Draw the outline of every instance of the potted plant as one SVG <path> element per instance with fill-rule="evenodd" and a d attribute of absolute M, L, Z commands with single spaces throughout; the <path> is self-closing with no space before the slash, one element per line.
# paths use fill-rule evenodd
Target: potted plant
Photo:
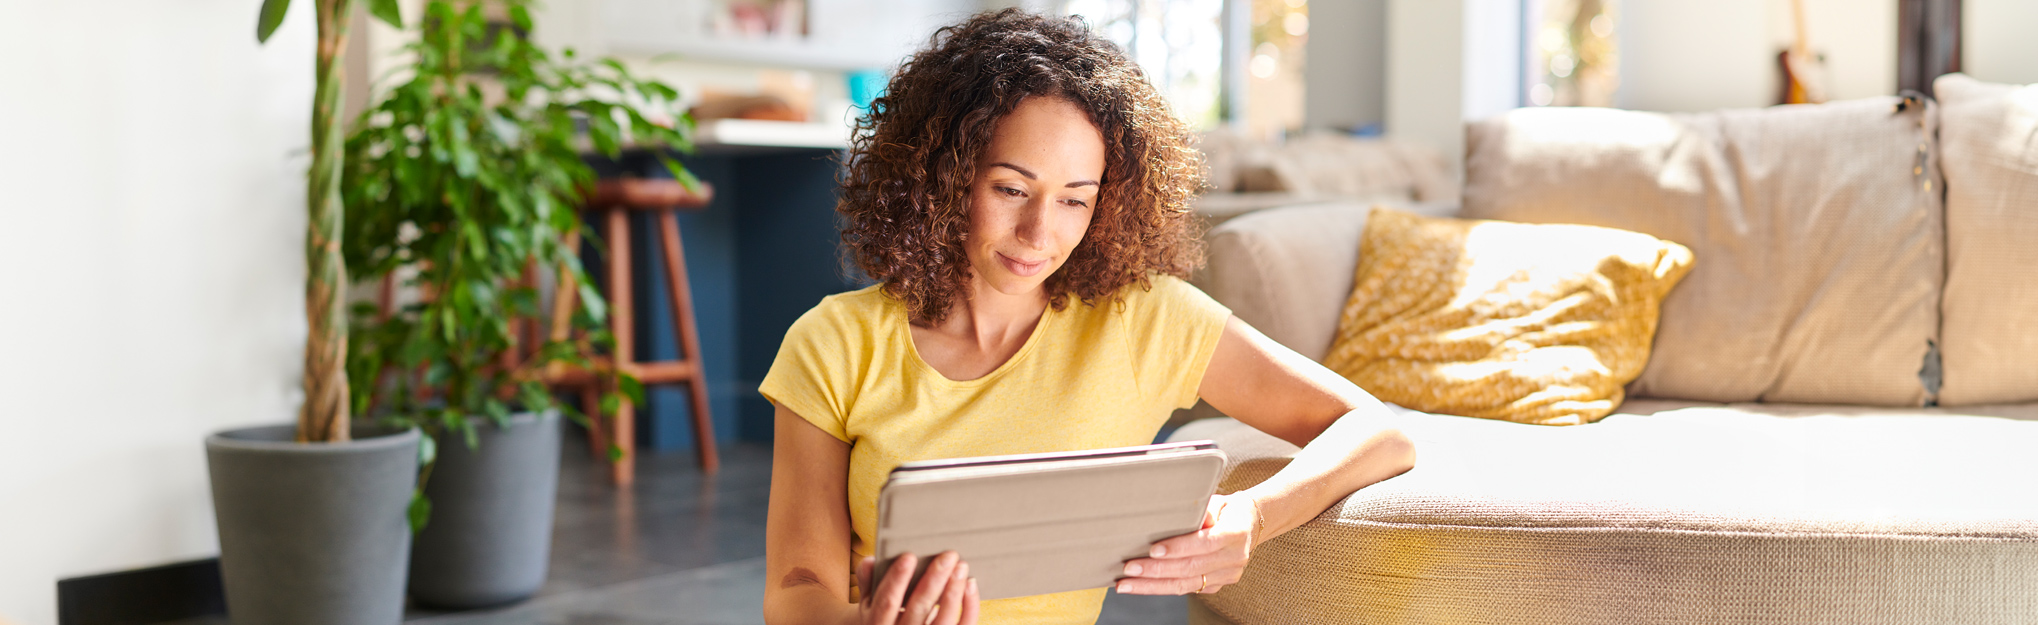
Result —
<path fill-rule="evenodd" d="M 347 141 L 343 191 L 348 213 L 343 251 L 365 281 L 395 274 L 422 295 L 414 303 L 381 309 L 364 303 L 353 316 L 356 344 L 348 359 L 354 409 L 397 425 L 414 425 L 425 431 L 423 485 L 410 517 L 418 529 L 410 566 L 410 595 L 421 604 L 457 608 L 502 604 L 529 596 L 544 582 L 558 467 L 561 414 L 579 416 L 547 391 L 545 373 L 569 366 L 604 378 L 603 410 L 642 392 L 634 379 L 592 358 L 611 339 L 602 326 L 606 305 L 578 264 L 578 204 L 596 180 L 582 156 L 590 148 L 615 159 L 624 146 L 690 149 L 691 118 L 678 108 L 676 90 L 635 76 L 614 59 L 583 63 L 569 49 L 557 58 L 524 38 L 533 27 L 526 0 L 430 1 L 418 24 L 410 76 L 360 117 Z M 516 328 L 543 316 L 536 268 L 548 268 L 576 290 L 578 304 L 549 311 L 584 332 L 538 339 Z M 677 162 L 665 157 L 665 165 L 686 184 L 697 184 Z"/>
<path fill-rule="evenodd" d="M 348 283 L 339 248 L 343 217 L 339 192 L 341 145 L 337 107 L 344 89 L 342 64 L 353 1 L 316 0 L 317 46 L 308 181 L 306 313 L 308 329 L 303 376 L 304 398 L 296 424 L 233 429 L 206 438 L 208 468 L 221 548 L 221 565 L 229 612 L 235 622 L 325 625 L 396 623 L 400 619 L 410 534 L 404 520 L 416 474 L 420 435 L 415 429 L 355 425 L 350 417 L 345 363 L 348 340 L 342 291 Z M 258 15 L 257 38 L 264 43 L 282 22 L 289 0 L 265 0 Z M 393 25 L 401 24 L 395 0 L 369 0 L 370 13 Z"/>

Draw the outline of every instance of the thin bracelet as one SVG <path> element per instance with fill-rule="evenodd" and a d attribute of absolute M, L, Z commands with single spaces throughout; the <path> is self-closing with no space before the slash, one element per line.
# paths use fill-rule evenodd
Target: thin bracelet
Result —
<path fill-rule="evenodd" d="M 1254 505 L 1256 516 L 1256 522 L 1255 529 L 1250 541 L 1255 546 L 1260 542 L 1264 532 L 1264 513 L 1262 505 L 1260 501 L 1256 499 L 1250 499 Z"/>

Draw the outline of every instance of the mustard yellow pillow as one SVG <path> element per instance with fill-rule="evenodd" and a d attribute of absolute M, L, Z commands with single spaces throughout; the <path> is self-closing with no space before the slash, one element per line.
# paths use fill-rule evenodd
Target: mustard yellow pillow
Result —
<path fill-rule="evenodd" d="M 1549 425 L 1592 423 L 1613 411 L 1624 398 L 1624 386 L 1639 375 L 1648 361 L 1661 301 L 1690 268 L 1694 257 L 1686 247 L 1638 233 L 1600 227 L 1431 218 L 1375 207 L 1366 226 L 1352 292 L 1324 364 L 1383 400 L 1421 411 Z"/>

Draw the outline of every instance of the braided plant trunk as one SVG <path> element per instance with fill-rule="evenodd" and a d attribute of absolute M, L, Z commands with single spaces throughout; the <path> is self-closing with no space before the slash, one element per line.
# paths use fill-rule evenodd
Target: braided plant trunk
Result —
<path fill-rule="evenodd" d="M 299 414 L 296 439 L 300 442 L 340 442 L 350 440 L 350 411 L 348 381 L 345 367 L 348 339 L 344 287 L 348 280 L 340 246 L 344 216 L 340 187 L 343 158 L 343 140 L 338 109 L 344 87 L 342 59 L 346 47 L 351 0 L 316 0 L 317 36 L 316 86 L 312 124 L 312 161 L 308 178 L 307 200 L 308 204 L 306 310 L 308 332 L 302 381 L 305 395 Z"/>

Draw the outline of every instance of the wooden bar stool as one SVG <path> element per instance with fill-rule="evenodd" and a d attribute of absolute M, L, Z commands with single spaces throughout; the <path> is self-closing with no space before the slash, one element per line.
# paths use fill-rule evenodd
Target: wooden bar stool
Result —
<path fill-rule="evenodd" d="M 600 180 L 588 196 L 585 209 L 598 213 L 608 251 L 605 261 L 610 330 L 615 340 L 611 361 L 597 360 L 598 367 L 609 362 L 638 378 L 644 386 L 682 384 L 688 390 L 700 466 L 705 474 L 714 474 L 719 467 L 693 305 L 676 214 L 678 210 L 699 210 L 712 199 L 712 190 L 703 184 L 699 193 L 690 193 L 678 181 L 665 179 L 613 178 Z M 646 362 L 634 358 L 634 299 L 628 219 L 630 211 L 655 211 L 680 359 Z M 609 442 L 622 453 L 612 458 L 611 476 L 616 484 L 625 485 L 633 482 L 635 453 L 635 406 L 626 398 L 606 421 L 600 410 L 600 381 L 588 371 L 562 367 L 547 373 L 554 387 L 577 390 L 590 422 L 591 442 L 598 457 L 609 457 Z M 552 317 L 552 339 L 565 341 L 571 328 L 567 317 L 573 309 L 577 287 L 563 270 Z M 568 238 L 569 247 L 578 248 L 578 236 Z"/>

